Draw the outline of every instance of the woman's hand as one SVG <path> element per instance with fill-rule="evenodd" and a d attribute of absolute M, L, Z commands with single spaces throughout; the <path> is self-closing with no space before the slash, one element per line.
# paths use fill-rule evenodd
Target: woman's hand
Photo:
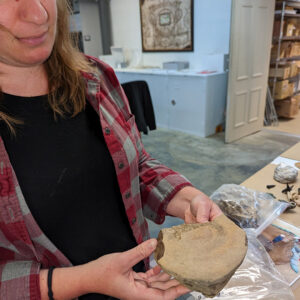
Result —
<path fill-rule="evenodd" d="M 131 268 L 140 261 L 149 256 L 155 250 L 157 243 L 156 239 L 151 239 L 126 252 L 119 253 L 115 253 L 103 256 L 96 260 L 82 266 L 85 270 L 85 275 L 83 285 L 85 293 L 97 293 L 106 294 L 120 299 L 137 300 L 158 300 L 162 299 L 167 300 L 175 299 L 181 295 L 190 292 L 187 288 L 179 284 L 176 280 L 172 280 L 168 274 L 161 272 L 159 265 L 145 273 L 136 273 Z"/>
<path fill-rule="evenodd" d="M 166 210 L 168 214 L 174 216 L 178 217 L 182 219 L 187 223 L 202 223 L 213 220 L 216 217 L 222 214 L 222 212 L 220 209 L 209 197 L 199 190 L 190 186 L 182 188 L 179 192 L 177 192 L 168 205 Z"/>
<path fill-rule="evenodd" d="M 202 194 L 203 195 L 198 195 L 194 197 L 191 201 L 189 206 L 188 207 L 185 211 L 185 215 L 184 217 L 185 223 L 189 224 L 190 223 L 204 223 L 212 220 L 218 216 L 222 214 L 222 212 L 220 208 L 208 197 L 207 196 Z"/>

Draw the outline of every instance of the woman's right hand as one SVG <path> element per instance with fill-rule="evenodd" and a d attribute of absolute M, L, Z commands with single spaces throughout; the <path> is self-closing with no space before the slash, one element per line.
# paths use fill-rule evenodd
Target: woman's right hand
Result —
<path fill-rule="evenodd" d="M 56 300 L 62 300 L 73 299 L 85 294 L 93 293 L 104 294 L 117 298 L 125 300 L 173 300 L 180 296 L 189 292 L 189 289 L 179 284 L 179 282 L 173 279 L 167 274 L 163 272 L 159 266 L 154 267 L 145 273 L 137 273 L 132 270 L 132 267 L 152 254 L 156 247 L 157 243 L 157 239 L 150 239 L 131 249 L 125 252 L 108 254 L 88 263 L 79 266 L 56 268 L 53 273 L 52 286 L 53 293 Z M 48 271 L 44 269 L 40 271 L 40 287 L 42 300 L 48 300 L 47 276 Z"/>
<path fill-rule="evenodd" d="M 137 300 L 158 300 L 162 299 L 167 300 L 175 299 L 180 296 L 189 292 L 189 289 L 179 284 L 179 282 L 173 279 L 172 280 L 168 274 L 161 272 L 159 265 L 145 273 L 136 273 L 131 268 L 140 261 L 152 254 L 156 247 L 157 243 L 156 239 L 151 239 L 142 243 L 136 247 L 125 252 L 119 253 L 114 253 L 103 256 L 96 260 L 83 265 L 84 272 L 83 285 L 84 293 L 95 293 L 106 294 L 120 299 Z"/>

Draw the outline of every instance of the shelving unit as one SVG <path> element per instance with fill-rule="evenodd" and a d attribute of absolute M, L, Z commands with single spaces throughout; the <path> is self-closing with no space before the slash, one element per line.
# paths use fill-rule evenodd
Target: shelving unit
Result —
<path fill-rule="evenodd" d="M 283 41 L 296 41 L 300 40 L 300 36 L 285 36 L 280 39 Z M 273 42 L 278 42 L 279 38 L 278 37 L 274 37 L 273 40 Z"/>
<path fill-rule="evenodd" d="M 275 106 L 277 115 L 283 117 L 292 118 L 296 116 L 299 111 L 300 93 L 300 19 L 300 0 L 298 1 L 277 1 L 274 16 L 273 41 L 270 64 L 269 83 L 269 97 Z"/>

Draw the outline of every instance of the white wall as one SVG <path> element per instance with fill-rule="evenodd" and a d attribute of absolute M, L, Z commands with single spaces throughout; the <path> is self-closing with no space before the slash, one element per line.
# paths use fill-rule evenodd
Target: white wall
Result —
<path fill-rule="evenodd" d="M 99 6 L 97 1 L 93 0 L 82 0 L 79 2 L 80 12 L 80 22 L 82 31 L 84 47 L 84 52 L 89 55 L 97 57 L 103 53 L 102 46 L 100 26 L 99 11 Z M 89 36 L 91 40 L 85 40 Z"/>
<path fill-rule="evenodd" d="M 133 50 L 139 53 L 142 58 L 142 64 L 145 66 L 157 66 L 161 67 L 163 62 L 176 60 L 189 61 L 191 69 L 199 70 L 205 70 L 207 69 L 221 71 L 223 70 L 223 55 L 229 53 L 230 20 L 231 10 L 231 0 L 194 0 L 194 51 L 192 52 L 142 53 L 140 15 L 139 4 L 139 0 L 111 0 L 111 13 L 113 42 L 114 46 L 122 47 L 128 50 L 129 54 Z"/>

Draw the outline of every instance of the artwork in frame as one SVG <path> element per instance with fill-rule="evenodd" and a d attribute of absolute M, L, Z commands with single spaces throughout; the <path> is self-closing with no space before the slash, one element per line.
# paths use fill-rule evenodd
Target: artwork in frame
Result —
<path fill-rule="evenodd" d="M 143 52 L 168 51 L 193 51 L 193 0 L 140 0 L 141 33 L 142 35 L 142 46 Z"/>

